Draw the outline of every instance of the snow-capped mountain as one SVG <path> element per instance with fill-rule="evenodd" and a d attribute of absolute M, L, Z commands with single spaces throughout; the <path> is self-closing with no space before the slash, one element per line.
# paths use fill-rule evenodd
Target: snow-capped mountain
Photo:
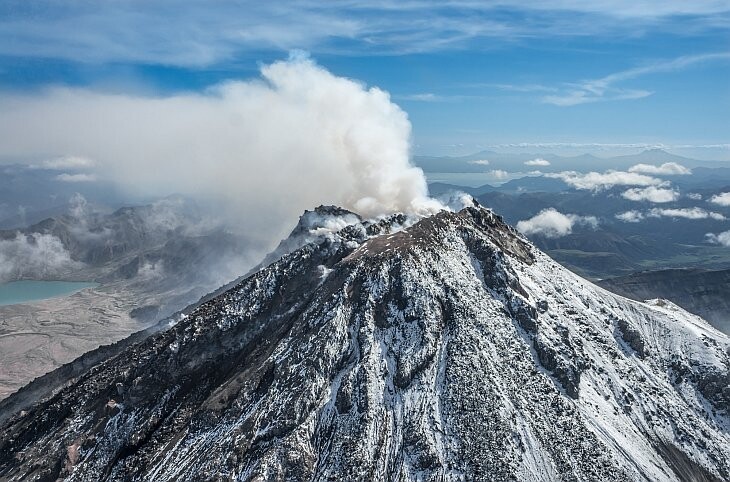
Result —
<path fill-rule="evenodd" d="M 347 211 L 326 206 L 306 214 L 267 266 L 158 332 L 106 349 L 103 355 L 91 356 L 46 387 L 40 379 L 0 404 L 0 478 L 7 480 L 409 480 L 730 480 L 730 339 L 699 318 L 661 299 L 644 304 L 611 294 L 562 268 L 489 210 L 474 205 L 457 212 L 443 212 L 413 223 L 404 215 L 368 222 Z"/>

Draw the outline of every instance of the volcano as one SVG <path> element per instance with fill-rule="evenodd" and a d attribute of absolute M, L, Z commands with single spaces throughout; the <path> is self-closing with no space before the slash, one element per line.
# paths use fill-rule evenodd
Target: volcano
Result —
<path fill-rule="evenodd" d="M 292 233 L 255 273 L 182 314 L 116 345 L 104 347 L 36 381 L 0 403 L 0 478 L 7 480 L 248 480 L 401 480 L 426 481 L 677 480 L 717 481 L 730 479 L 730 338 L 668 301 L 637 302 L 613 294 L 582 279 L 542 253 L 492 211 L 475 204 L 456 212 L 445 211 L 416 221 L 402 214 L 367 221 L 346 210 L 326 205 L 304 214 Z"/>

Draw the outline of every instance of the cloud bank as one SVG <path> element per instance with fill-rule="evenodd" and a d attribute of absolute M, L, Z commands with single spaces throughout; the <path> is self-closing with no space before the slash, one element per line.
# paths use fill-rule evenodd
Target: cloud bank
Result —
<path fill-rule="evenodd" d="M 258 233 L 263 239 L 274 240 L 285 234 L 303 210 L 324 203 L 337 204 L 369 217 L 397 211 L 424 214 L 440 209 L 442 205 L 427 197 L 426 181 L 422 171 L 409 163 L 411 126 L 406 114 L 390 100 L 389 93 L 334 75 L 300 53 L 289 59 L 261 67 L 261 79 L 220 84 L 201 94 L 190 93 L 163 97 L 149 97 L 104 93 L 81 89 L 56 88 L 35 96 L 2 96 L 4 111 L 0 121 L 0 143 L 5 156 L 72 157 L 95 159 L 98 178 L 114 180 L 136 194 L 155 196 L 176 192 L 216 200 L 249 232 Z M 77 182 L 84 179 L 67 175 L 64 180 Z M 57 167 L 69 167 L 69 161 L 56 163 Z"/>
<path fill-rule="evenodd" d="M 592 216 L 580 216 L 573 214 L 563 214 L 553 208 L 549 208 L 541 211 L 535 216 L 529 219 L 517 222 L 516 228 L 525 235 L 541 235 L 550 238 L 562 237 L 571 234 L 574 226 L 577 224 L 585 225 L 595 229 L 598 225 L 598 221 L 596 217 Z"/>

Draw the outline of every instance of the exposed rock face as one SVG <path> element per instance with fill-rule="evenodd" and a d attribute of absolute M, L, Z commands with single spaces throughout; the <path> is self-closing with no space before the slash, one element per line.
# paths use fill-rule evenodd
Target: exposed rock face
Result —
<path fill-rule="evenodd" d="M 456 213 L 444 212 L 410 225 L 403 216 L 370 223 L 329 206 L 304 216 L 292 238 L 281 245 L 293 250 L 163 330 L 121 346 L 52 393 L 30 386 L 38 401 L 30 403 L 23 391 L 0 404 L 0 478 L 15 480 L 354 480 L 723 480 L 730 478 L 730 407 L 727 390 L 730 340 L 701 319 L 669 304 L 641 304 L 607 293 L 559 266 L 485 208 L 471 207 Z"/>

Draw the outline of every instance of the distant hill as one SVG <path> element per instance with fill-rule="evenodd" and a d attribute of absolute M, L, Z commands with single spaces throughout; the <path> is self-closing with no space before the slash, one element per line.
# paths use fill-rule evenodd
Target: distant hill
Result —
<path fill-rule="evenodd" d="M 658 298 L 668 299 L 687 310 L 704 318 L 723 332 L 730 334 L 730 269 L 722 270 L 680 269 L 666 269 L 661 270 L 642 272 L 626 276 L 598 281 L 598 285 L 615 293 L 636 300 L 642 300 Z"/>

